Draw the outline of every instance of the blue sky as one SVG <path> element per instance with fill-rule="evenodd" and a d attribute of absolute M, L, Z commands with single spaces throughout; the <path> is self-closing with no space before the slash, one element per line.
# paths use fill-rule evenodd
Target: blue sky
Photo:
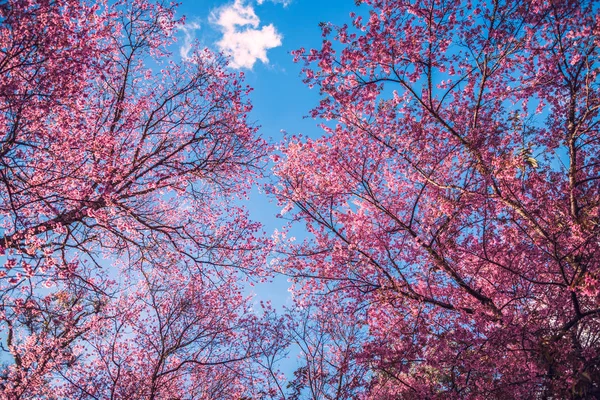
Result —
<path fill-rule="evenodd" d="M 232 55 L 232 66 L 245 72 L 247 83 L 254 88 L 251 98 L 254 108 L 251 118 L 261 126 L 261 133 L 265 138 L 281 139 L 281 129 L 293 134 L 300 133 L 311 136 L 320 134 L 315 120 L 303 118 L 318 101 L 317 89 L 311 90 L 302 83 L 300 75 L 301 66 L 294 63 L 290 52 L 300 47 L 319 48 L 322 41 L 319 23 L 327 21 L 341 23 L 349 21 L 348 14 L 357 8 L 353 0 L 329 0 L 325 1 L 307 0 L 234 0 L 227 1 L 207 0 L 184 0 L 178 10 L 181 15 L 185 15 L 188 29 L 181 33 L 180 44 L 185 45 L 185 36 L 199 40 L 202 45 Z"/>
<path fill-rule="evenodd" d="M 341 24 L 350 22 L 349 13 L 357 10 L 354 0 L 219 0 L 183 0 L 178 12 L 186 17 L 187 28 L 181 32 L 178 44 L 184 53 L 191 40 L 198 40 L 201 45 L 230 55 L 232 67 L 245 73 L 247 82 L 253 89 L 251 99 L 254 108 L 250 116 L 252 122 L 260 126 L 259 134 L 272 143 L 280 142 L 283 138 L 283 132 L 313 137 L 321 135 L 321 129 L 317 126 L 319 122 L 311 118 L 304 118 L 319 101 L 318 89 L 310 89 L 302 83 L 301 71 L 302 65 L 294 63 L 290 52 L 299 48 L 320 48 L 322 41 L 320 22 L 329 22 Z M 285 221 L 275 216 L 281 210 L 273 201 L 255 189 L 251 194 L 247 206 L 252 218 L 263 223 L 265 231 L 270 235 L 276 229 L 280 230 Z M 255 301 L 271 301 L 276 308 L 292 303 L 288 290 L 289 284 L 285 277 L 276 277 L 273 282 L 249 288 L 255 295 Z M 290 357 L 278 366 L 289 376 L 297 368 L 296 349 L 291 349 Z M 297 226 L 289 233 L 301 240 L 304 236 L 302 226 Z"/>
<path fill-rule="evenodd" d="M 316 125 L 320 122 L 310 118 L 304 118 L 319 101 L 318 89 L 310 89 L 302 83 L 301 70 L 302 65 L 294 63 L 290 52 L 299 48 L 320 48 L 322 41 L 320 22 L 347 23 L 349 13 L 357 10 L 354 0 L 328 0 L 324 1 L 310 0 L 183 0 L 177 12 L 186 17 L 186 28 L 179 32 L 178 44 L 182 57 L 192 40 L 197 40 L 201 45 L 230 55 L 232 69 L 243 71 L 246 76 L 246 82 L 254 89 L 250 97 L 254 107 L 250 116 L 251 122 L 260 126 L 260 134 L 272 143 L 280 142 L 283 137 L 282 131 L 314 137 L 321 135 L 321 129 Z M 272 200 L 254 189 L 248 205 L 252 218 L 263 223 L 268 234 L 281 227 L 285 221 L 274 217 L 280 210 Z M 289 302 L 287 279 L 280 277 L 273 284 L 261 285 L 254 288 L 258 299 L 272 300 L 274 305 L 279 306 Z M 303 236 L 301 227 L 297 226 L 292 232 L 299 240 Z"/>

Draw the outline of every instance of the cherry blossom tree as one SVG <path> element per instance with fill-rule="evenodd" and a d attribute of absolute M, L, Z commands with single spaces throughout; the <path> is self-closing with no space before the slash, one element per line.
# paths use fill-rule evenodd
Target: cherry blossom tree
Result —
<path fill-rule="evenodd" d="M 299 348 L 299 356 L 300 364 L 287 384 L 287 398 L 291 400 L 296 399 L 353 399 L 362 397 L 369 390 L 369 369 L 367 364 L 360 362 L 361 346 L 366 337 L 364 326 L 359 319 L 353 320 L 354 324 L 349 324 L 345 316 L 352 312 L 342 307 L 322 309 L 313 306 L 295 310 L 292 314 L 294 323 L 290 328 L 290 335 L 291 343 Z"/>
<path fill-rule="evenodd" d="M 261 320 L 265 328 L 261 333 L 263 339 L 258 345 L 260 357 L 252 368 L 263 372 L 260 378 L 261 393 L 270 398 L 282 400 L 317 399 L 351 399 L 360 398 L 368 392 L 371 386 L 371 372 L 367 364 L 361 362 L 362 346 L 367 336 L 364 322 L 359 320 L 352 324 L 348 324 L 347 316 L 350 310 L 338 305 L 334 309 L 329 301 L 323 308 L 316 305 L 298 306 L 278 312 L 268 304 L 263 304 Z"/>
<path fill-rule="evenodd" d="M 174 6 L 163 1 L 155 4 L 145 0 L 106 2 L 71 0 L 7 0 L 0 3 L 0 125 L 3 133 L 0 150 L 0 245 L 3 256 L 0 274 L 0 399 L 30 398 L 226 398 L 252 394 L 254 378 L 246 364 L 257 352 L 252 343 L 262 335 L 248 299 L 241 294 L 244 280 L 261 274 L 269 242 L 261 236 L 260 225 L 250 221 L 238 201 L 261 173 L 265 146 L 246 119 L 250 107 L 242 74 L 229 73 L 224 57 L 197 47 L 183 62 L 173 62 L 169 50 L 183 21 L 174 18 Z"/>
<path fill-rule="evenodd" d="M 137 398 L 146 399 L 187 398 L 205 399 L 242 397 L 260 385 L 249 372 L 251 367 L 248 363 L 258 352 L 256 344 L 260 337 L 258 318 L 250 311 L 248 299 L 232 293 L 230 287 L 236 287 L 236 276 L 231 276 L 226 280 L 220 279 L 219 286 L 206 284 L 205 280 L 215 277 L 202 271 L 193 277 L 179 270 L 177 275 L 156 269 L 142 278 L 136 288 L 103 309 L 103 320 L 92 327 L 86 347 L 78 350 L 85 354 L 81 361 L 64 371 L 53 390 L 57 394 L 61 389 L 65 398 Z"/>
<path fill-rule="evenodd" d="M 279 184 L 274 190 L 286 212 L 305 222 L 312 238 L 301 244 L 290 243 L 278 268 L 294 277 L 296 298 L 303 304 L 314 304 L 327 311 L 343 304 L 352 311 L 345 314 L 346 324 L 366 324 L 368 335 L 355 359 L 371 369 L 370 398 L 595 398 L 600 395 L 600 229 L 599 44 L 598 1 L 418 1 L 364 0 L 349 26 L 323 25 L 323 48 L 295 52 L 297 59 L 305 62 L 306 84 L 318 87 L 323 97 L 311 115 L 325 119 L 323 138 L 291 137 L 282 148 L 282 155 L 274 155 Z"/>

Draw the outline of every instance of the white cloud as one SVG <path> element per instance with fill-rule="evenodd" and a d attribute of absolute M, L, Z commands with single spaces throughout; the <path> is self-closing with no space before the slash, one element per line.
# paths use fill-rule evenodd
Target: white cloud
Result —
<path fill-rule="evenodd" d="M 268 63 L 267 50 L 281 45 L 282 35 L 280 35 L 272 24 L 260 27 L 260 20 L 251 5 L 244 5 L 243 0 L 236 0 L 233 4 L 221 7 L 212 13 L 211 17 L 211 21 L 217 25 L 223 33 L 223 37 L 217 44 L 220 50 L 232 56 L 231 66 L 234 68 L 247 68 L 251 69 L 256 61 L 259 60 L 264 63 Z"/>
<path fill-rule="evenodd" d="M 185 60 L 189 60 L 190 58 L 189 56 L 192 49 L 193 42 L 195 38 L 195 31 L 200 30 L 200 24 L 196 22 L 190 22 L 183 25 L 179 28 L 183 33 L 183 43 L 180 48 L 179 51 L 181 58 Z"/>

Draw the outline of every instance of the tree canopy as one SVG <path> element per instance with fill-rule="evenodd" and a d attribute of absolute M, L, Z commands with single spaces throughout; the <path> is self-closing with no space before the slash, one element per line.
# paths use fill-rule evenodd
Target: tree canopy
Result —
<path fill-rule="evenodd" d="M 369 14 L 353 15 L 352 26 L 323 24 L 323 48 L 297 51 L 295 57 L 306 64 L 305 83 L 319 88 L 324 97 L 312 115 L 328 120 L 321 139 L 291 138 L 282 149 L 284 155 L 275 170 L 281 181 L 275 190 L 282 205 L 293 210 L 293 219 L 304 220 L 312 239 L 286 250 L 292 255 L 281 264 L 281 271 L 295 277 L 297 295 L 327 314 L 342 313 L 369 333 L 357 358 L 373 371 L 367 380 L 371 398 L 591 398 L 600 394 L 600 289 L 599 282 L 600 182 L 598 2 L 494 1 L 485 2 L 365 0 Z"/>
<path fill-rule="evenodd" d="M 597 1 L 515 1 L 362 0 L 346 25 L 321 24 L 323 47 L 292 52 L 304 68 L 304 82 L 322 95 L 311 116 L 323 121 L 320 138 L 293 136 L 269 145 L 248 118 L 252 108 L 243 73 L 231 71 L 227 56 L 194 44 L 183 58 L 172 57 L 171 50 L 184 20 L 175 17 L 175 5 L 163 1 L 3 0 L 0 9 L 0 399 L 591 399 L 600 397 L 600 158 L 599 5 Z M 251 221 L 245 202 L 249 191 L 259 185 L 279 204 L 291 227 L 306 227 L 299 242 L 264 233 L 261 221 Z M 293 306 L 283 310 L 253 301 L 247 282 L 266 281 L 278 274 L 291 279 Z M 281 359 L 298 353 L 297 369 L 287 377 L 281 370 Z"/>

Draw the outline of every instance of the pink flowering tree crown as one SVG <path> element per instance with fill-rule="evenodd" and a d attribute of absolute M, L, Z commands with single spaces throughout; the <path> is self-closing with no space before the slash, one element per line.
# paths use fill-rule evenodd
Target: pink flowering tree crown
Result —
<path fill-rule="evenodd" d="M 260 224 L 251 222 L 238 203 L 261 172 L 266 147 L 246 119 L 251 107 L 242 75 L 227 71 L 227 62 L 221 55 L 196 47 L 187 60 L 173 62 L 169 50 L 183 21 L 174 18 L 174 6 L 166 2 L 132 1 L 102 2 L 71 0 L 8 0 L 0 4 L 0 127 L 0 245 L 3 257 L 0 269 L 0 398 L 164 398 L 201 392 L 196 398 L 238 397 L 250 393 L 257 377 L 244 364 L 258 352 L 251 345 L 262 335 L 248 299 L 240 294 L 245 279 L 261 275 L 269 243 L 262 235 Z"/>
<path fill-rule="evenodd" d="M 284 249 L 290 256 L 281 261 L 280 269 L 294 277 L 297 301 L 327 310 L 346 304 L 348 323 L 365 324 L 369 334 L 355 358 L 371 369 L 370 398 L 593 398 L 600 395 L 600 214 L 599 51 L 598 2 L 519 1 L 461 2 L 365 0 L 349 26 L 323 25 L 323 48 L 295 52 L 296 59 L 306 63 L 305 82 L 318 88 L 324 97 L 311 115 L 327 120 L 324 137 L 317 139 L 290 138 L 283 147 L 283 156 L 275 168 L 280 183 L 275 192 L 284 208 L 294 210 L 292 219 L 304 221 L 311 235 L 305 243 Z"/>

